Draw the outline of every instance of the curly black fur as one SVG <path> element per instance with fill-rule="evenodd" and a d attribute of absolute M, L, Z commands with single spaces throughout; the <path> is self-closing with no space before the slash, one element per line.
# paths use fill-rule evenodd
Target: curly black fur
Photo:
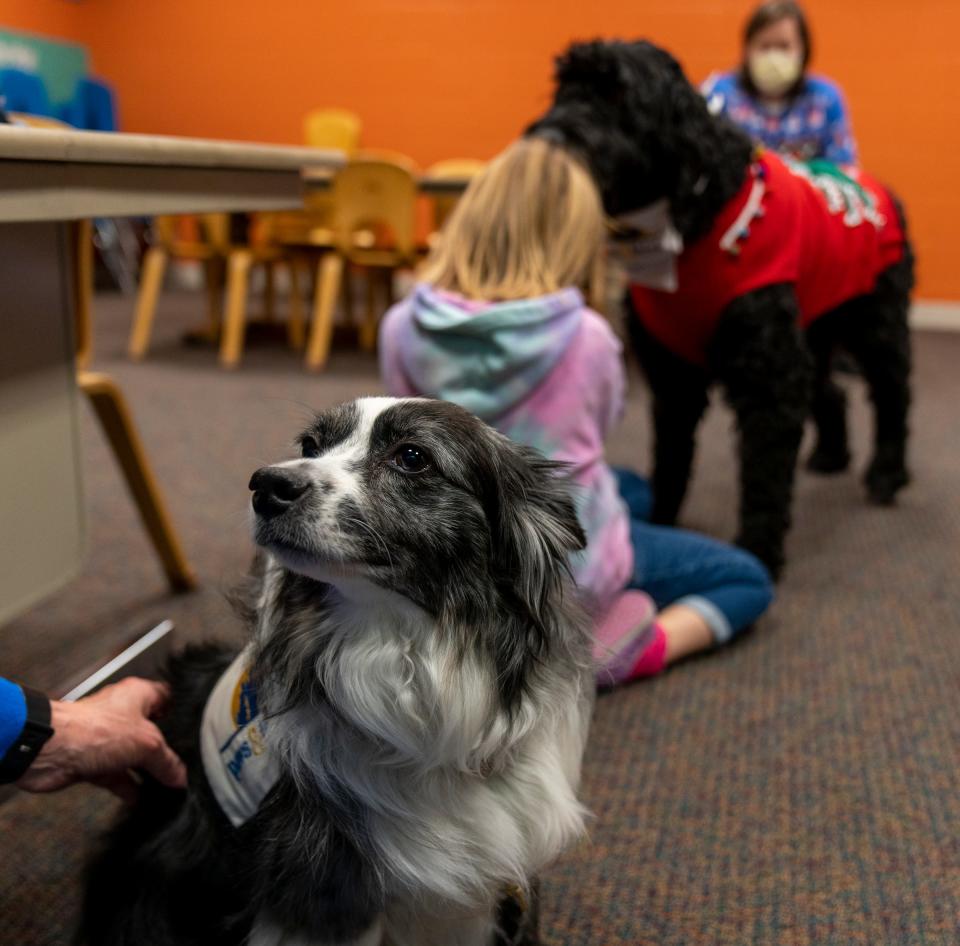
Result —
<path fill-rule="evenodd" d="M 829 379 L 833 353 L 841 346 L 857 359 L 867 382 L 877 417 L 875 451 L 865 477 L 871 500 L 888 505 L 908 479 L 905 461 L 909 396 L 910 349 L 907 317 L 913 278 L 913 252 L 907 239 L 902 260 L 882 274 L 872 294 L 852 300 L 815 321 L 806 340 L 799 331 L 795 291 L 788 285 L 768 286 L 735 299 L 723 313 L 709 352 L 707 370 L 689 365 L 646 333 L 626 301 L 633 346 L 653 390 L 654 459 L 654 521 L 672 524 L 679 513 L 692 466 L 695 429 L 706 406 L 708 386 L 719 381 L 736 416 L 740 438 L 740 544 L 756 553 L 776 575 L 783 565 L 796 457 L 805 419 L 811 412 L 818 431 L 817 447 L 808 462 L 809 469 L 826 473 L 845 469 L 849 462 L 843 392 Z M 526 130 L 572 151 L 592 170 L 608 213 L 616 216 L 667 198 L 674 223 L 688 244 L 707 231 L 721 210 L 743 185 L 753 149 L 747 136 L 724 118 L 710 115 L 702 96 L 689 84 L 675 58 L 648 42 L 593 42 L 574 45 L 557 60 L 555 99 L 549 111 Z"/>
<path fill-rule="evenodd" d="M 711 371 L 724 388 L 728 402 L 736 415 L 740 441 L 740 531 L 737 543 L 755 553 L 775 575 L 782 569 L 784 539 L 789 527 L 794 471 L 810 400 L 812 374 L 811 361 L 798 326 L 799 316 L 793 287 L 781 284 L 768 286 L 734 300 L 724 312 L 708 353 Z"/>
<path fill-rule="evenodd" d="M 591 169 L 601 191 L 606 212 L 613 217 L 667 196 L 674 224 L 688 243 L 707 230 L 718 212 L 740 188 L 750 163 L 753 148 L 748 138 L 728 120 L 711 117 L 702 97 L 687 81 L 678 62 L 665 51 L 649 43 L 595 42 L 573 45 L 556 62 L 556 96 L 550 111 L 527 128 L 527 133 L 552 140 L 579 155 Z"/>

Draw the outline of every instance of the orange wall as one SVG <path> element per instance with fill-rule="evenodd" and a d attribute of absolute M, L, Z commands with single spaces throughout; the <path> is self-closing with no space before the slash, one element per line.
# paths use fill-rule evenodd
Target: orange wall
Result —
<path fill-rule="evenodd" d="M 740 26 L 752 0 L 272 0 L 81 0 L 0 0 L 0 23 L 86 42 L 96 71 L 117 87 L 125 130 L 298 142 L 302 115 L 311 106 L 327 104 L 352 108 L 364 118 L 364 144 L 406 151 L 423 165 L 448 156 L 489 157 L 506 144 L 549 101 L 551 56 L 574 38 L 645 35 L 673 49 L 695 80 L 737 60 Z M 960 2 L 952 0 L 806 0 L 815 29 L 815 67 L 839 81 L 847 93 L 864 164 L 895 186 L 907 202 L 919 251 L 922 295 L 960 300 L 960 266 L 954 262 L 954 225 L 960 214 L 960 114 L 953 101 L 960 86 Z"/>
<path fill-rule="evenodd" d="M 84 14 L 90 8 L 79 3 L 72 3 L 67 0 L 0 0 L 0 26 L 22 30 L 57 38 L 77 40 L 81 22 Z"/>

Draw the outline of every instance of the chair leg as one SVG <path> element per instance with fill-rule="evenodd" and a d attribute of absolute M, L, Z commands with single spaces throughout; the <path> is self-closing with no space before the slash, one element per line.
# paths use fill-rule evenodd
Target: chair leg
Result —
<path fill-rule="evenodd" d="M 344 260 L 338 253 L 333 252 L 323 256 L 318 266 L 313 314 L 305 359 L 306 367 L 311 370 L 319 370 L 324 366 L 329 355 L 333 331 L 334 308 L 343 274 Z"/>
<path fill-rule="evenodd" d="M 354 270 L 349 266 L 346 266 L 344 276 L 342 282 L 343 312 L 345 324 L 352 327 L 355 321 L 353 281 Z"/>
<path fill-rule="evenodd" d="M 288 344 L 297 351 L 303 350 L 305 342 L 305 323 L 303 302 L 300 283 L 301 267 L 299 261 L 291 260 L 289 269 L 290 277 L 289 310 L 287 328 Z"/>
<path fill-rule="evenodd" d="M 220 362 L 224 367 L 233 368 L 239 363 L 243 349 L 245 330 L 246 307 L 249 273 L 253 260 L 252 253 L 246 250 L 232 250 L 228 258 L 227 267 L 227 297 L 224 323 L 221 337 Z"/>
<path fill-rule="evenodd" d="M 161 289 L 168 256 L 166 250 L 159 246 L 149 248 L 144 258 L 138 295 L 131 334 L 128 346 L 128 356 L 135 360 L 141 360 L 145 355 L 149 344 L 151 331 L 158 298 Z"/>
<path fill-rule="evenodd" d="M 197 586 L 196 578 L 183 552 L 166 510 L 121 390 L 110 377 L 99 373 L 80 371 L 77 378 L 79 387 L 90 400 L 120 466 L 150 538 L 160 558 L 169 583 L 174 591 L 187 591 Z"/>
<path fill-rule="evenodd" d="M 382 278 L 381 272 L 370 268 L 367 272 L 366 310 L 364 321 L 359 330 L 359 344 L 362 351 L 372 352 L 376 346 L 376 330 L 378 319 L 376 304 L 376 282 L 378 278 Z"/>
<path fill-rule="evenodd" d="M 264 268 L 264 320 L 269 323 L 274 321 L 275 317 L 275 276 L 274 263 L 268 261 Z"/>
<path fill-rule="evenodd" d="M 92 307 L 93 301 L 94 265 L 93 248 L 93 228 L 91 220 L 86 219 L 72 222 L 69 231 L 76 334 L 76 365 L 85 369 L 91 360 L 93 347 Z"/>
<path fill-rule="evenodd" d="M 209 338 L 211 342 L 216 342 L 220 333 L 223 314 L 223 299 L 225 268 L 225 261 L 219 257 L 214 257 L 205 261 L 205 268 L 207 299 L 207 311 L 209 326 Z"/>
<path fill-rule="evenodd" d="M 384 312 L 395 304 L 396 300 L 395 291 L 395 280 L 398 269 L 386 269 L 384 275 L 385 299 L 385 307 Z"/>

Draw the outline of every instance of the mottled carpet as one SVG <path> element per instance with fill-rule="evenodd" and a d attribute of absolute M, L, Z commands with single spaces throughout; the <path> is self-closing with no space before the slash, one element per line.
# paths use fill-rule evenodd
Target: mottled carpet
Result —
<path fill-rule="evenodd" d="M 595 815 L 590 838 L 544 877 L 544 937 L 552 946 L 745 946 L 960 944 L 960 533 L 960 335 L 920 334 L 916 340 L 916 402 L 912 456 L 914 482 L 894 510 L 867 506 L 855 472 L 827 479 L 800 473 L 787 571 L 773 609 L 750 634 L 730 648 L 600 699 L 586 763 L 585 798 Z M 90 547 L 82 577 L 36 609 L 0 629 L 0 672 L 50 689 L 159 618 L 173 617 L 181 640 L 237 632 L 221 592 L 240 576 L 251 554 L 246 528 L 247 480 L 254 468 L 281 455 L 309 410 L 379 389 L 374 360 L 349 351 L 337 352 L 325 375 L 306 376 L 294 355 L 275 346 L 252 347 L 241 370 L 224 374 L 208 350 L 183 348 L 178 335 L 200 316 L 199 299 L 172 294 L 162 303 L 154 349 L 145 364 L 131 366 L 122 356 L 132 303 L 108 297 L 97 300 L 97 367 L 114 374 L 127 393 L 186 548 L 204 584 L 195 594 L 170 596 L 113 461 L 89 411 L 82 418 Z M 19 796 L 0 806 L 5 865 L 0 873 L 0 944 L 31 946 L 68 943 L 78 900 L 77 874 L 85 848 L 116 811 L 112 798 L 86 787 L 49 798 Z M 685 525 L 727 538 L 733 533 L 736 504 L 730 416 L 717 406 L 703 427 L 694 485 L 682 519 Z M 610 444 L 613 460 L 645 467 L 648 455 L 644 389 L 633 383 L 626 420 Z M 864 462 L 870 426 L 860 384 L 849 378 L 857 461 Z"/>

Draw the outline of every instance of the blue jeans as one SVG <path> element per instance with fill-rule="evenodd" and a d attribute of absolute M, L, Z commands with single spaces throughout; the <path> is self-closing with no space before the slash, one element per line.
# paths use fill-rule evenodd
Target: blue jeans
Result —
<path fill-rule="evenodd" d="M 629 470 L 615 468 L 620 494 L 627 504 L 631 518 L 631 537 L 634 550 L 634 574 L 629 586 L 647 592 L 660 608 L 673 604 L 683 604 L 698 612 L 709 626 L 717 643 L 724 643 L 755 621 L 768 607 L 773 597 L 773 586 L 768 572 L 758 559 L 748 552 L 700 534 L 679 528 L 653 525 L 648 522 L 652 504 L 652 495 L 648 481 Z"/>

